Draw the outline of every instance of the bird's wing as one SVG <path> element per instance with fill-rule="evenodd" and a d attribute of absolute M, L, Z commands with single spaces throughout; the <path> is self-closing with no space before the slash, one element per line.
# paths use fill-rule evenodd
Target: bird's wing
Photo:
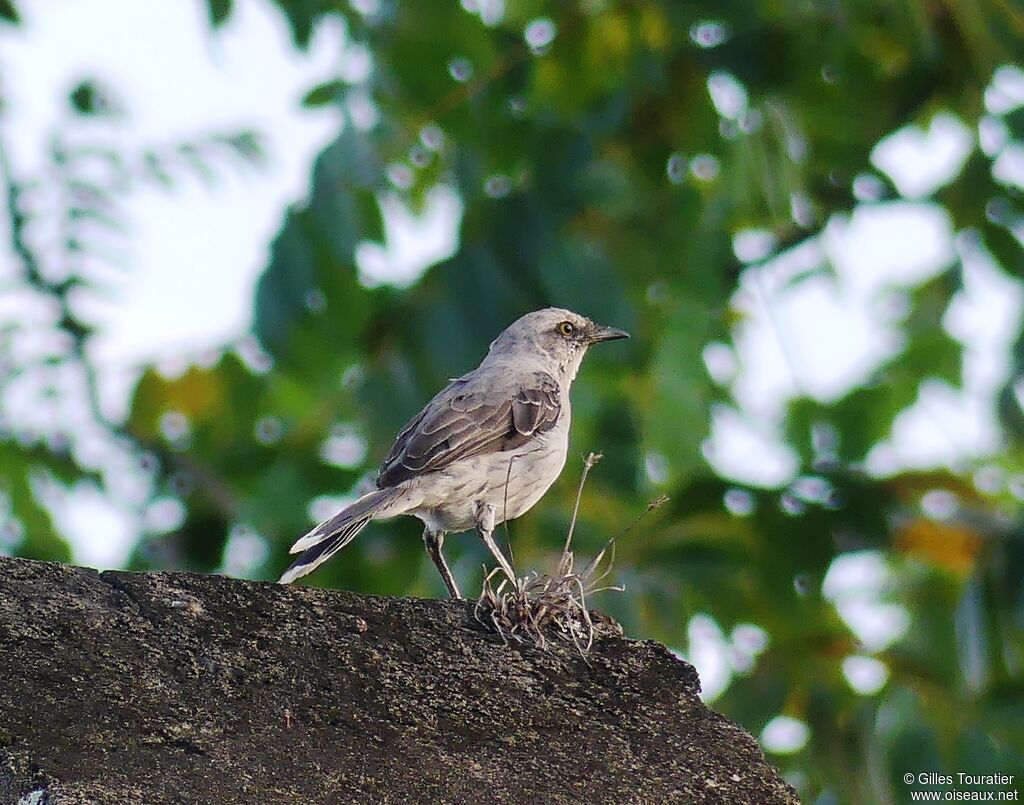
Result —
<path fill-rule="evenodd" d="M 560 415 L 559 387 L 556 380 L 546 373 L 538 372 L 517 383 L 503 383 L 504 387 L 475 392 L 467 379 L 456 380 L 436 396 L 400 433 L 380 469 L 377 484 L 382 488 L 393 486 L 415 476 L 440 470 L 460 460 L 490 453 L 514 449 L 527 443 L 531 438 L 552 428 Z"/>

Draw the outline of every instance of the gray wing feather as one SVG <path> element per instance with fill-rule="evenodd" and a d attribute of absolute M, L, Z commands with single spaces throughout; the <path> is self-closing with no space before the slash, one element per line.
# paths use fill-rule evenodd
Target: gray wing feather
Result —
<path fill-rule="evenodd" d="M 473 391 L 468 378 L 455 381 L 438 394 L 426 407 L 403 428 L 380 468 L 377 484 L 382 488 L 393 486 L 415 476 L 440 470 L 460 460 L 480 455 L 514 449 L 527 443 L 532 437 L 553 427 L 560 413 L 559 389 L 556 380 L 546 373 L 535 373 L 520 382 L 487 391 Z"/>

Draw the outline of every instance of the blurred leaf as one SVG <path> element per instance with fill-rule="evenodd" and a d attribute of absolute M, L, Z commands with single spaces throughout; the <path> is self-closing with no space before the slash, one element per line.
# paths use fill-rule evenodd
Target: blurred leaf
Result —
<path fill-rule="evenodd" d="M 233 0 L 207 0 L 208 13 L 211 25 L 216 28 L 223 24 L 231 14 L 233 6 Z"/>
<path fill-rule="evenodd" d="M 1015 140 L 1024 140 L 1024 104 L 1018 106 L 1004 116 L 1004 120 Z"/>
<path fill-rule="evenodd" d="M 957 524 L 945 524 L 918 518 L 907 523 L 896 532 L 894 546 L 897 550 L 938 567 L 962 575 L 970 572 L 983 545 L 982 536 L 976 532 Z"/>
<path fill-rule="evenodd" d="M 215 183 L 215 175 L 207 160 L 206 156 L 198 144 L 189 143 L 185 143 L 178 146 L 178 153 L 207 187 L 212 187 Z"/>
<path fill-rule="evenodd" d="M 93 80 L 88 80 L 80 83 L 69 93 L 69 101 L 74 111 L 82 116 L 109 116 L 115 114 L 117 110 L 109 95 L 107 90 Z"/>
<path fill-rule="evenodd" d="M 915 289 L 911 295 L 910 312 L 905 322 L 904 331 L 908 341 L 901 356 L 896 359 L 885 372 L 891 378 L 898 372 L 901 376 L 902 385 L 908 385 L 921 378 L 936 377 L 956 386 L 961 384 L 962 346 L 948 334 L 943 325 L 943 318 L 953 295 L 960 287 L 960 271 L 946 271 Z"/>
<path fill-rule="evenodd" d="M 649 448 L 665 456 L 673 479 L 684 479 L 696 473 L 703 465 L 699 447 L 708 434 L 709 423 L 706 419 L 682 415 L 684 411 L 697 410 L 707 411 L 716 394 L 702 362 L 701 353 L 708 337 L 705 311 L 700 305 L 681 301 L 676 306 L 677 317 L 668 323 L 657 342 L 651 364 L 651 398 L 644 406 L 644 437 Z"/>
<path fill-rule="evenodd" d="M 370 296 L 359 286 L 354 264 L 361 231 L 371 236 L 380 234 L 380 212 L 374 200 L 374 189 L 380 173 L 367 140 L 347 127 L 341 136 L 317 161 L 309 207 L 293 212 L 272 246 L 271 263 L 257 288 L 255 330 L 262 343 L 280 359 L 307 365 L 316 364 L 314 375 L 329 375 L 336 381 L 345 367 L 356 360 L 357 334 L 370 316 Z M 309 309 L 310 294 L 325 293 L 335 307 L 322 317 Z M 325 357 L 323 345 L 332 344 L 335 350 Z"/>
<path fill-rule="evenodd" d="M 155 180 L 166 189 L 171 188 L 174 184 L 171 176 L 164 166 L 160 157 L 155 151 L 145 151 L 143 154 L 143 163 L 148 176 Z"/>
<path fill-rule="evenodd" d="M 308 45 L 313 32 L 316 21 L 323 15 L 335 10 L 336 4 L 328 0 L 289 0 L 289 2 L 280 4 L 281 9 L 285 14 L 291 26 L 293 38 L 296 46 L 304 48 Z"/>
<path fill-rule="evenodd" d="M 302 98 L 302 105 L 311 108 L 336 103 L 341 99 L 346 89 L 344 82 L 338 81 L 331 81 L 317 85 L 312 89 Z"/>
<path fill-rule="evenodd" d="M 33 488 L 33 480 L 42 473 L 49 472 L 55 477 L 66 482 L 80 477 L 72 461 L 37 449 L 24 450 L 13 444 L 0 442 L 0 502 L 6 502 L 12 517 L 21 524 L 25 537 L 18 549 L 18 554 L 24 557 L 49 561 L 69 562 L 71 558 L 71 552 L 66 542 L 58 533 L 48 511 L 40 503 Z"/>
<path fill-rule="evenodd" d="M 0 0 L 0 19 L 6 23 L 19 24 L 21 22 L 19 14 L 13 0 Z"/>
<path fill-rule="evenodd" d="M 266 161 L 266 154 L 260 133 L 253 131 L 242 131 L 234 134 L 217 138 L 234 150 L 236 154 L 248 162 L 255 165 L 263 165 Z"/>
<path fill-rule="evenodd" d="M 1019 240 L 1006 228 L 987 221 L 983 228 L 982 237 L 985 246 L 1006 272 L 1020 278 L 1024 278 L 1024 251 Z"/>

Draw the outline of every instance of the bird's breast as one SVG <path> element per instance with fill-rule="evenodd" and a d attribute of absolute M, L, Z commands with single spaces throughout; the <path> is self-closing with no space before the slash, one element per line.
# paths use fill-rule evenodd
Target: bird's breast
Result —
<path fill-rule="evenodd" d="M 417 490 L 422 496 L 422 502 L 415 512 L 423 519 L 430 518 L 431 527 L 448 531 L 460 531 L 475 528 L 479 503 L 485 503 L 493 506 L 497 523 L 519 517 L 535 505 L 558 477 L 565 463 L 567 451 L 567 417 L 565 411 L 551 430 L 537 436 L 521 448 L 466 459 L 440 471 L 415 479 Z"/>

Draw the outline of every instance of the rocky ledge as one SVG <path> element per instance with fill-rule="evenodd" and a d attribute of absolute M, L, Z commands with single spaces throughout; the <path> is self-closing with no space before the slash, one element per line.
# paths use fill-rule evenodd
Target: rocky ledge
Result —
<path fill-rule="evenodd" d="M 26 560 L 0 559 L 0 802 L 64 805 L 122 803 L 574 803 L 793 803 L 798 798 L 767 762 L 751 735 L 700 702 L 697 672 L 658 643 L 602 637 L 584 659 L 572 644 L 555 643 L 546 650 L 506 644 L 474 623 L 471 606 L 460 602 L 385 598 L 180 573 L 105 572 Z"/>

